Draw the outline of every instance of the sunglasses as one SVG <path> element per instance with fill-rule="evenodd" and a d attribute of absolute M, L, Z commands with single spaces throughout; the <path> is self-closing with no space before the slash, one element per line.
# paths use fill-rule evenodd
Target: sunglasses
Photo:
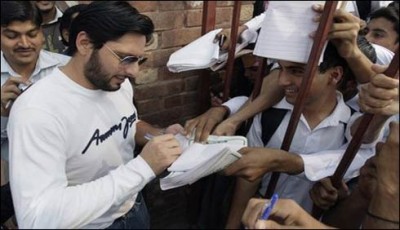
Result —
<path fill-rule="evenodd" d="M 125 65 L 125 66 L 133 64 L 137 62 L 139 66 L 140 65 L 142 64 L 148 59 L 145 57 L 141 56 L 137 56 L 129 55 L 122 58 L 117 54 L 110 48 L 105 44 L 104 43 L 104 47 L 105 47 L 119 60 L 121 65 Z"/>

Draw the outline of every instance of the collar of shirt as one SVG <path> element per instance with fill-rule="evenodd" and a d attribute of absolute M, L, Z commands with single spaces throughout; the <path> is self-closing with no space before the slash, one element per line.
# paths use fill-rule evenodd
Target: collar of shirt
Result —
<path fill-rule="evenodd" d="M 47 25 L 52 24 L 57 22 L 60 17 L 62 17 L 63 13 L 63 12 L 56 7 L 56 14 L 54 19 L 47 23 L 43 23 L 42 25 Z"/>
<path fill-rule="evenodd" d="M 61 64 L 61 62 L 56 58 L 52 56 L 50 52 L 43 50 L 40 51 L 39 57 L 34 70 L 31 76 L 35 76 L 37 74 L 42 70 L 45 69 Z M 2 74 L 7 73 L 11 75 L 11 76 L 20 75 L 14 71 L 4 57 L 3 52 L 1 52 L 1 72 Z"/>
<path fill-rule="evenodd" d="M 338 91 L 336 91 L 337 96 L 336 97 L 338 102 L 333 112 L 321 122 L 322 123 L 318 125 L 319 128 L 323 128 L 329 126 L 335 126 L 339 124 L 340 123 L 348 123 L 349 120 L 351 116 L 351 111 L 349 107 L 344 102 L 342 94 Z M 294 106 L 291 104 L 287 102 L 285 98 L 283 98 L 279 103 L 272 107 L 275 107 L 273 108 L 286 109 L 292 111 L 293 111 Z M 300 119 L 304 119 L 303 115 Z"/>

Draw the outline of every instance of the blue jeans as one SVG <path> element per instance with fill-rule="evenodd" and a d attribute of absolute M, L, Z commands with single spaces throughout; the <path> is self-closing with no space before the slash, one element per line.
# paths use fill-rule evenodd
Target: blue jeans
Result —
<path fill-rule="evenodd" d="M 108 229 L 150 229 L 150 219 L 146 204 L 140 191 L 137 196 L 137 198 L 133 207 L 124 215 L 115 220 L 112 225 L 107 228 Z"/>

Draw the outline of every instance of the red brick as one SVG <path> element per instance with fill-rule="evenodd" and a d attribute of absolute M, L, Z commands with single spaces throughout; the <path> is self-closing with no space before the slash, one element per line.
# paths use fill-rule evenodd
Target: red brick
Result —
<path fill-rule="evenodd" d="M 175 29 L 182 28 L 184 25 L 184 14 L 180 11 L 169 11 L 165 12 L 155 12 L 147 13 L 146 15 L 150 17 L 152 19 L 155 26 L 155 30 L 157 31 Z"/>
<path fill-rule="evenodd" d="M 234 5 L 234 1 L 217 1 L 217 7 L 222 6 L 233 6 Z"/>
<path fill-rule="evenodd" d="M 191 42 L 200 37 L 201 33 L 201 28 L 199 27 L 195 27 L 193 28 L 179 29 L 166 31 L 162 32 L 161 37 L 161 48 L 165 48 L 179 46 L 183 46 Z"/>
<path fill-rule="evenodd" d="M 135 78 L 135 83 L 139 85 L 142 84 L 146 84 L 157 81 L 158 77 L 158 69 L 152 68 L 144 68 L 140 70 L 139 75 L 139 76 Z"/>
<path fill-rule="evenodd" d="M 232 7 L 224 7 L 222 8 L 217 8 L 216 11 L 216 24 L 225 23 L 229 23 L 231 22 L 233 9 Z"/>
<path fill-rule="evenodd" d="M 195 9 L 197 10 L 188 10 L 187 12 L 186 25 L 187 27 L 200 26 L 202 25 L 202 19 L 203 15 L 202 14 L 202 10 L 201 10 Z"/>
<path fill-rule="evenodd" d="M 185 81 L 185 88 L 184 86 L 185 91 L 194 91 L 199 89 L 199 85 L 200 81 L 199 78 L 201 77 L 197 76 L 193 76 L 185 78 L 184 83 Z"/>
<path fill-rule="evenodd" d="M 182 104 L 185 105 L 192 104 L 198 100 L 198 93 L 196 92 L 189 92 L 187 93 L 183 93 L 182 96 Z"/>
<path fill-rule="evenodd" d="M 154 66 L 152 67 L 166 67 L 166 65 L 172 53 L 173 53 L 179 49 L 180 48 L 169 48 L 171 49 L 167 49 L 157 50 L 153 52 L 152 53 L 153 61 L 152 65 Z"/>
<path fill-rule="evenodd" d="M 170 95 L 180 93 L 184 91 L 184 83 L 182 79 L 177 79 L 179 80 L 173 80 L 166 82 L 167 92 L 166 96 L 167 95 Z"/>
<path fill-rule="evenodd" d="M 162 96 L 166 94 L 167 91 L 166 90 L 165 86 L 160 84 L 159 82 L 155 83 L 154 83 L 142 85 L 137 85 L 135 88 L 135 99 L 138 101 L 144 100 L 157 98 Z"/>
<path fill-rule="evenodd" d="M 168 108 L 157 113 L 149 114 L 142 114 L 140 118 L 146 121 L 151 122 L 151 124 L 155 123 L 160 126 L 165 127 L 174 123 L 178 122 L 185 108 L 186 107 L 183 106 L 179 107 L 174 107 Z"/>
<path fill-rule="evenodd" d="M 240 20 L 243 21 L 247 22 L 248 20 L 252 19 L 253 13 L 253 7 L 254 9 L 253 5 L 252 5 L 246 4 L 248 5 L 242 5 L 241 8 L 240 16 Z"/>
<path fill-rule="evenodd" d="M 177 10 L 184 10 L 185 8 L 185 6 L 184 1 L 159 1 L 159 7 L 160 11 Z M 183 15 L 182 11 L 181 12 Z"/>
<path fill-rule="evenodd" d="M 157 111 L 163 110 L 164 108 L 163 104 L 163 100 L 155 99 L 149 99 L 151 100 L 146 100 L 137 102 L 138 113 L 140 114 L 144 114 L 153 113 Z"/>
<path fill-rule="evenodd" d="M 185 1 L 186 5 L 186 9 L 202 9 L 203 7 L 203 1 Z"/>
<path fill-rule="evenodd" d="M 181 94 L 176 94 L 178 95 L 168 96 L 170 97 L 165 97 L 164 102 L 164 108 L 169 108 L 179 106 L 183 105 L 182 104 L 183 98 Z"/>
<path fill-rule="evenodd" d="M 142 85 L 136 86 L 135 91 L 135 97 L 138 101 L 148 99 L 152 99 L 165 96 L 179 93 L 183 91 L 183 84 L 182 80 L 174 80 L 172 81 L 164 81 L 158 82 Z"/>
<path fill-rule="evenodd" d="M 157 11 L 158 9 L 158 1 L 129 1 L 130 4 L 135 7 L 138 11 L 142 13 L 144 12 L 148 12 Z"/>
<path fill-rule="evenodd" d="M 186 104 L 185 107 L 186 109 L 183 111 L 181 116 L 182 116 L 180 123 L 184 123 L 183 124 L 188 120 L 193 118 L 201 114 L 199 108 L 200 110 L 200 105 L 199 107 L 198 103 L 193 103 L 189 104 Z"/>

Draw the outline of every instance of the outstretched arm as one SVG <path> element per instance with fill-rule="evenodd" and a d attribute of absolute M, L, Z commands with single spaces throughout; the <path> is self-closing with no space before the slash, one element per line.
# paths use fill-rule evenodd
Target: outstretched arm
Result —
<path fill-rule="evenodd" d="M 233 135 L 242 123 L 256 114 L 266 109 L 271 107 L 275 104 L 279 102 L 283 97 L 283 91 L 281 87 L 280 88 L 278 83 L 279 79 L 279 70 L 276 69 L 271 71 L 271 73 L 263 79 L 263 82 L 260 94 L 252 101 L 249 99 L 247 103 L 236 113 L 232 115 L 216 127 L 214 134 L 217 135 Z"/>

